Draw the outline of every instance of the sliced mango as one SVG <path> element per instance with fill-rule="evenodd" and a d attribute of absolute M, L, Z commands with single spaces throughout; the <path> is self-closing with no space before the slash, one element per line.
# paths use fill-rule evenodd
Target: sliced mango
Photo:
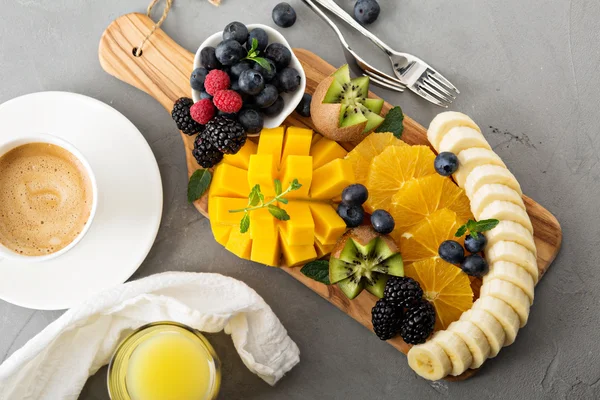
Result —
<path fill-rule="evenodd" d="M 212 232 L 214 237 L 217 242 L 218 243 L 224 246 L 225 246 L 228 240 L 233 227 L 230 224 L 229 226 L 225 225 L 217 225 L 216 223 L 212 223 L 211 226 Z"/>
<path fill-rule="evenodd" d="M 257 152 L 258 155 L 272 155 L 275 169 L 279 168 L 282 152 L 285 129 L 285 127 L 282 126 L 270 129 L 263 129 L 261 132 Z"/>
<path fill-rule="evenodd" d="M 285 261 L 285 265 L 290 267 L 306 263 L 313 260 L 317 258 L 317 254 L 315 249 L 314 244 L 301 246 L 291 246 L 287 243 L 285 238 L 281 235 L 280 239 L 283 256 Z"/>
<path fill-rule="evenodd" d="M 346 225 L 342 218 L 337 213 L 335 209 L 331 205 L 324 203 L 320 203 L 312 202 L 310 206 L 315 228 L 315 237 L 317 241 L 324 245 L 334 245 L 338 239 L 346 230 Z"/>
<path fill-rule="evenodd" d="M 292 155 L 305 156 L 309 155 L 313 133 L 312 129 L 308 129 L 296 127 L 288 127 L 285 135 L 281 160 L 281 164 L 283 165 L 288 155 Z"/>
<path fill-rule="evenodd" d="M 315 236 L 315 226 L 308 202 L 290 201 L 288 205 L 282 204 L 278 205 L 282 208 L 284 208 L 290 217 L 289 221 L 280 221 L 281 233 L 289 245 L 294 246 L 313 245 Z"/>
<path fill-rule="evenodd" d="M 320 258 L 332 252 L 335 246 L 334 244 L 330 245 L 325 245 L 321 244 L 318 240 L 315 240 L 315 245 L 314 245 L 316 253 L 317 253 L 317 257 Z"/>
<path fill-rule="evenodd" d="M 317 169 L 328 163 L 333 160 L 340 158 L 344 158 L 347 154 L 346 150 L 336 142 L 329 139 L 324 138 L 315 142 L 314 142 L 310 150 L 310 154 L 313 158 L 313 169 Z"/>
<path fill-rule="evenodd" d="M 313 176 L 311 190 L 310 194 L 313 199 L 319 199 L 328 200 L 336 197 L 340 195 L 343 189 L 351 184 L 355 182 L 352 166 L 348 160 L 342 159 L 336 159 L 313 171 Z"/>
<path fill-rule="evenodd" d="M 316 132 L 313 136 L 311 144 L 311 147 L 317 142 L 321 140 L 324 137 Z"/>
<path fill-rule="evenodd" d="M 214 170 L 212 181 L 210 187 L 210 195 L 213 196 L 232 197 L 247 198 L 249 193 L 248 180 L 248 173 L 246 170 L 224 163 L 220 163 Z"/>
<path fill-rule="evenodd" d="M 274 184 L 274 180 L 278 174 L 275 166 L 274 157 L 272 154 L 256 154 L 250 156 L 248 175 L 248 185 L 250 189 L 257 184 L 259 184 L 261 188 L 261 192 L 266 196 L 270 196 L 271 197 L 275 195 Z"/>
<path fill-rule="evenodd" d="M 281 253 L 279 238 L 279 228 L 276 221 L 266 208 L 250 212 L 250 232 L 252 240 L 252 247 L 250 260 L 271 266 L 278 266 L 280 261 Z"/>
<path fill-rule="evenodd" d="M 234 254 L 241 258 L 250 259 L 252 246 L 252 240 L 249 233 L 241 233 L 239 229 L 235 228 L 231 232 L 225 248 Z"/>
<path fill-rule="evenodd" d="M 209 218 L 212 224 L 234 226 L 238 226 L 243 215 L 243 213 L 230 213 L 229 210 L 233 210 L 242 209 L 247 207 L 248 200 L 240 198 L 212 197 L 211 196 L 209 206 Z"/>
<path fill-rule="evenodd" d="M 295 179 L 303 186 L 299 189 L 291 192 L 284 197 L 291 199 L 298 198 L 307 198 L 311 187 L 313 171 L 312 166 L 312 157 L 308 156 L 289 155 L 282 164 L 282 169 L 280 174 L 280 178 L 283 190 L 286 190 L 291 182 Z"/>
<path fill-rule="evenodd" d="M 247 140 L 244 146 L 240 149 L 238 153 L 234 154 L 225 154 L 223 160 L 224 163 L 243 169 L 248 170 L 250 157 L 252 154 L 256 154 L 258 145 L 250 140 Z"/>

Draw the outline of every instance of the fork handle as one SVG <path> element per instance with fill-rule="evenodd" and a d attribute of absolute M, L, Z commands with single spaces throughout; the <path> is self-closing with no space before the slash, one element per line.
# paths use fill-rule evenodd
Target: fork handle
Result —
<path fill-rule="evenodd" d="M 395 52 L 390 46 L 385 43 L 375 35 L 362 26 L 332 0 L 312 0 L 327 9 L 335 15 L 344 21 L 352 27 L 358 31 L 370 40 L 389 56 L 390 56 Z"/>

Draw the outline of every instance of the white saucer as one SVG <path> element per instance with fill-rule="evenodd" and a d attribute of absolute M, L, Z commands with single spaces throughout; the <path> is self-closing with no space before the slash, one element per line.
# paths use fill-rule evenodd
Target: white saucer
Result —
<path fill-rule="evenodd" d="M 148 144 L 137 128 L 122 114 L 100 101 L 81 95 L 63 92 L 42 92 L 22 96 L 0 105 L 0 142 L 14 139 L 22 131 L 49 133 L 61 137 L 74 145 L 88 160 L 96 176 L 99 192 L 97 213 L 88 234 L 72 250 L 53 260 L 34 263 L 0 260 L 0 299 L 28 308 L 51 310 L 69 308 L 95 293 L 126 281 L 142 263 L 153 245 L 161 220 L 163 200 L 162 184 L 157 162 Z"/>

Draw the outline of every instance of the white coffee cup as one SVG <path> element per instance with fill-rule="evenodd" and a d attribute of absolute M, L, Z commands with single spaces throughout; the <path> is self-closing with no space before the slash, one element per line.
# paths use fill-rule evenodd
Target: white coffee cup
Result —
<path fill-rule="evenodd" d="M 0 257 L 17 261 L 34 262 L 45 261 L 59 257 L 67 252 L 77 245 L 89 230 L 95 215 L 97 209 L 98 197 L 98 191 L 97 182 L 93 170 L 86 159 L 81 152 L 70 143 L 56 136 L 45 133 L 31 133 L 9 141 L 0 142 L 0 157 L 12 150 L 21 146 L 32 143 L 46 143 L 58 146 L 66 150 L 75 156 L 83 166 L 90 183 L 92 190 L 92 204 L 89 216 L 83 228 L 77 237 L 65 247 L 55 252 L 45 255 L 35 256 L 20 254 L 6 247 L 0 241 Z"/>

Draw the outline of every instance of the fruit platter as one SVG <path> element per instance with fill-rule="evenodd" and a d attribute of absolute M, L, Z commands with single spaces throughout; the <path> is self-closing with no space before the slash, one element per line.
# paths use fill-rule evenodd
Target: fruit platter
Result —
<path fill-rule="evenodd" d="M 426 129 L 369 91 L 369 77 L 354 77 L 347 66 L 333 67 L 309 51 L 269 42 L 266 34 L 237 22 L 226 26 L 222 41 L 201 48 L 196 56 L 178 45 L 143 14 L 127 14 L 112 23 L 102 37 L 99 52 L 102 67 L 112 75 L 150 94 L 169 111 L 183 135 L 190 183 L 187 196 L 201 213 L 209 218 L 214 239 L 235 256 L 286 271 L 406 355 L 411 368 L 424 379 L 465 379 L 516 339 L 518 331 L 527 323 L 536 285 L 556 256 L 562 236 L 559 224 L 547 210 L 523 194 L 521 186 L 484 137 L 477 122 L 460 112 L 444 112 L 435 117 Z M 141 57 L 130 51 L 153 30 Z M 279 127 L 267 124 L 284 112 L 286 119 Z M 289 66 L 293 56 L 301 68 Z"/>

